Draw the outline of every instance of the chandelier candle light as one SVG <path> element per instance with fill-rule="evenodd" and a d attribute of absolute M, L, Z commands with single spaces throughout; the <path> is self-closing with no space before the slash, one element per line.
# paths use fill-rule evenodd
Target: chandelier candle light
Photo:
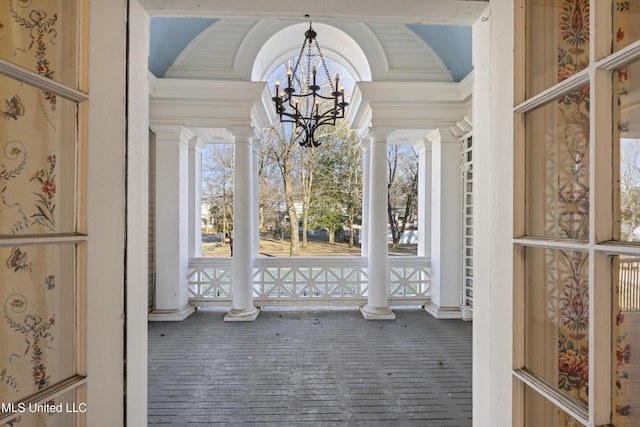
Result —
<path fill-rule="evenodd" d="M 299 144 L 305 147 L 316 147 L 321 144 L 316 138 L 315 132 L 320 127 L 326 125 L 336 126 L 336 119 L 344 118 L 345 109 L 348 103 L 344 101 L 344 87 L 339 85 L 340 76 L 336 74 L 334 83 L 331 78 L 323 55 L 316 38 L 317 34 L 312 28 L 311 24 L 305 35 L 305 40 L 292 70 L 291 64 L 287 64 L 287 86 L 281 90 L 279 80 L 275 84 L 275 93 L 272 99 L 281 123 L 293 123 L 296 127 L 301 129 Z M 322 68 L 327 78 L 330 95 L 318 93 L 322 87 L 317 84 L 317 67 L 311 63 L 316 56 L 320 59 Z M 301 65 L 301 60 L 307 47 L 305 70 Z M 316 48 L 317 54 L 312 54 L 312 44 Z"/>

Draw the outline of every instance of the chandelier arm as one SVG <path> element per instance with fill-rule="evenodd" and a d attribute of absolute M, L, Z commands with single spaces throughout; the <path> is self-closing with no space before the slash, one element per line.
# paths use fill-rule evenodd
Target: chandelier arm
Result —
<path fill-rule="evenodd" d="M 316 96 L 325 100 L 334 100 L 337 98 L 334 96 L 327 96 L 316 92 L 315 95 Z M 310 92 L 310 93 L 302 95 L 294 95 L 297 97 L 311 96 L 315 94 L 312 92 Z"/>
<path fill-rule="evenodd" d="M 327 116 L 329 117 L 325 117 L 318 121 L 316 125 L 316 128 L 324 125 L 335 125 L 335 124 L 337 117 L 331 116 Z"/>
<path fill-rule="evenodd" d="M 298 119 L 301 117 L 304 118 L 303 114 L 302 114 L 298 108 L 297 103 L 293 104 L 289 101 L 289 105 L 291 108 L 293 112 L 291 113 L 289 113 L 291 117 Z"/>
<path fill-rule="evenodd" d="M 288 117 L 291 119 L 281 119 L 281 122 L 286 123 L 292 123 L 296 125 L 296 127 L 300 127 L 305 128 L 305 123 L 300 120 L 300 118 L 289 113 L 283 113 L 284 117 Z"/>

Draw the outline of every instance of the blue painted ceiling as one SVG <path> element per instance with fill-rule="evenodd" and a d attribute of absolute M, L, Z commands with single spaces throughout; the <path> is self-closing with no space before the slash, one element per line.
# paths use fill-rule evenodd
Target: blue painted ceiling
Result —
<path fill-rule="evenodd" d="M 199 18 L 152 18 L 150 29 L 150 45 L 149 70 L 157 77 L 164 77 L 168 67 L 172 64 L 185 47 L 199 34 L 218 20 Z M 427 43 L 440 58 L 452 75 L 453 80 L 459 83 L 472 69 L 472 36 L 471 27 L 455 26 L 409 25 L 407 26 Z"/>
<path fill-rule="evenodd" d="M 184 50 L 192 40 L 204 30 L 217 21 L 216 19 L 187 18 L 152 18 L 150 28 L 150 39 L 149 70 L 157 77 L 164 77 L 169 66 L 173 64 L 178 55 Z"/>

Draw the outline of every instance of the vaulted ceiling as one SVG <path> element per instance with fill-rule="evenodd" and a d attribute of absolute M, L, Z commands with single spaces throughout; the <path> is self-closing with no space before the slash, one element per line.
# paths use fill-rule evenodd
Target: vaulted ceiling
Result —
<path fill-rule="evenodd" d="M 151 21 L 149 69 L 157 77 L 204 78 L 214 78 L 236 80 L 251 80 L 250 70 L 238 69 L 236 54 L 241 46 L 253 32 L 254 36 L 258 30 L 261 37 L 268 37 L 280 30 L 296 23 L 295 21 L 261 20 L 253 18 L 172 18 L 154 17 Z M 374 74 L 372 79 L 380 81 L 390 80 L 459 82 L 472 71 L 471 53 L 471 27 L 466 25 L 408 25 L 383 22 L 359 23 L 352 22 L 326 21 L 327 25 L 335 26 L 363 45 L 375 46 L 375 50 L 380 53 L 369 58 Z M 304 38 L 302 32 L 297 42 L 300 46 Z M 317 37 L 322 47 L 322 33 Z"/>

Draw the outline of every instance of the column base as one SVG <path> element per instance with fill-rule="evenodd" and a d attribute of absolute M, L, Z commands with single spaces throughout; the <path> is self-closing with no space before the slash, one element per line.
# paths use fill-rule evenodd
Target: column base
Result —
<path fill-rule="evenodd" d="M 473 320 L 473 312 L 471 308 L 467 307 L 461 307 L 461 319 L 466 321 L 470 321 Z"/>
<path fill-rule="evenodd" d="M 233 309 L 233 308 L 228 311 L 224 318 L 224 322 L 232 322 L 255 321 L 260 313 L 260 309 L 255 307 L 251 307 L 250 309 L 243 310 Z"/>
<path fill-rule="evenodd" d="M 193 304 L 186 304 L 182 309 L 168 310 L 155 310 L 148 314 L 148 321 L 181 321 L 185 319 L 195 312 L 196 308 Z"/>
<path fill-rule="evenodd" d="M 368 305 L 360 306 L 360 310 L 363 316 L 367 320 L 395 320 L 396 316 L 389 306 L 383 307 L 372 307 Z"/>
<path fill-rule="evenodd" d="M 437 319 L 460 319 L 462 316 L 461 310 L 459 306 L 451 307 L 442 307 L 432 302 L 428 302 L 424 307 L 425 311 L 427 312 Z"/>

